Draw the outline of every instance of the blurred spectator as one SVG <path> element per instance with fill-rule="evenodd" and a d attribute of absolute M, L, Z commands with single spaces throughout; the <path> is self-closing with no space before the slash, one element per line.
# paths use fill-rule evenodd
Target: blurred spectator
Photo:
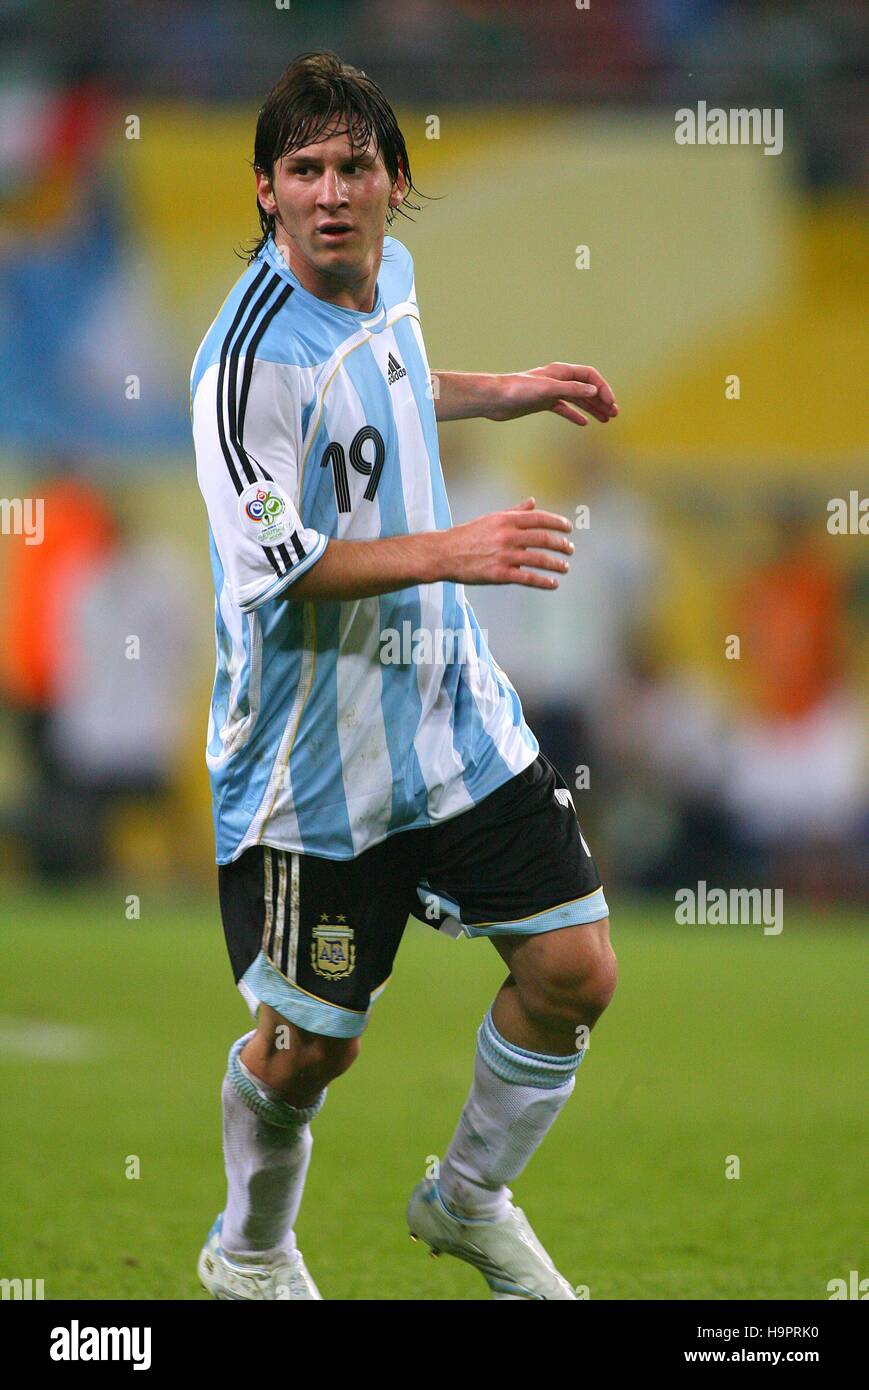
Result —
<path fill-rule="evenodd" d="M 624 676 L 610 698 L 604 732 L 608 756 L 608 778 L 603 824 L 605 841 L 619 877 L 639 887 L 671 889 L 700 878 L 725 886 L 740 878 L 734 819 L 722 805 L 722 791 L 730 763 L 730 724 L 722 696 L 694 670 L 670 664 L 653 633 L 639 635 Z"/>
<path fill-rule="evenodd" d="M 101 496 L 83 480 L 69 480 L 42 489 L 45 506 L 45 540 L 41 546 L 15 545 L 5 590 L 7 643 L 3 668 L 3 690 L 19 719 L 31 773 L 24 804 L 5 816 L 6 826 L 28 846 L 36 871 L 48 879 L 100 874 L 108 863 L 111 812 L 124 797 L 144 797 L 152 801 L 169 787 L 186 725 L 186 660 L 193 629 L 188 568 L 172 545 L 126 539 Z"/>
<path fill-rule="evenodd" d="M 731 765 L 724 788 L 726 800 L 739 819 L 747 841 L 779 878 L 785 875 L 803 887 L 810 887 L 821 855 L 827 880 L 836 875 L 830 856 L 834 845 L 855 845 L 865 809 L 865 731 L 859 701 L 849 685 L 844 660 L 845 591 L 842 579 L 817 537 L 817 515 L 789 505 L 777 515 L 777 554 L 749 575 L 740 598 L 740 615 L 734 628 L 742 637 L 739 672 L 749 704 L 733 735 Z"/>
<path fill-rule="evenodd" d="M 606 721 L 609 698 L 623 672 L 634 633 L 642 629 L 655 603 L 655 581 L 660 562 L 652 522 L 643 498 L 617 480 L 608 462 L 588 448 L 580 455 L 569 448 L 548 460 L 538 489 L 525 482 L 524 491 L 535 495 L 539 507 L 568 516 L 577 525 L 571 538 L 576 547 L 567 576 L 559 576 L 559 590 L 550 593 L 522 586 L 482 586 L 469 595 L 480 625 L 488 630 L 491 648 L 518 691 L 531 726 L 544 750 L 572 787 L 576 785 L 578 766 L 589 767 L 591 802 L 604 771 L 599 762 L 601 729 Z M 447 459 L 448 490 L 456 522 L 518 503 L 522 494 L 513 481 L 473 468 L 453 451 Z"/>
<path fill-rule="evenodd" d="M 80 590 L 105 560 L 114 541 L 115 529 L 110 510 L 99 493 L 85 480 L 70 476 L 33 487 L 44 512 L 42 544 L 27 544 L 24 537 L 10 537 L 6 583 L 0 594 L 4 640 L 0 647 L 0 688 L 10 703 L 31 721 L 37 748 L 45 743 L 39 732 L 57 697 L 59 672 L 72 639 L 71 614 Z"/>
<path fill-rule="evenodd" d="M 72 617 L 76 641 L 67 648 L 68 662 L 51 722 L 51 739 L 56 765 L 64 770 L 67 780 L 113 794 L 128 790 L 150 792 L 165 789 L 178 762 L 181 740 L 187 728 L 187 710 L 184 698 L 186 660 L 197 617 L 191 612 L 189 568 L 173 544 L 145 539 L 120 545 L 104 568 L 81 589 Z"/>
<path fill-rule="evenodd" d="M 843 680 L 843 580 L 818 542 L 817 511 L 788 500 L 779 504 L 773 516 L 776 553 L 748 575 L 739 596 L 735 631 L 741 634 L 741 663 L 739 668 L 754 711 L 763 719 L 773 722 L 795 720 L 819 706 Z"/>

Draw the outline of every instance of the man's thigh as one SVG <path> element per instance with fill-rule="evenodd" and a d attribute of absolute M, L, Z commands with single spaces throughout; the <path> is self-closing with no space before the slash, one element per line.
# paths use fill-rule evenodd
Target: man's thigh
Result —
<path fill-rule="evenodd" d="M 571 794 L 561 776 L 542 754 L 530 766 L 476 806 L 427 832 L 425 872 L 418 884 L 414 916 L 453 935 L 518 938 L 598 923 L 609 916 L 599 872 L 577 820 Z"/>
<path fill-rule="evenodd" d="M 356 1037 L 364 1031 L 371 1005 L 387 983 L 409 912 L 415 877 L 398 835 L 349 860 L 331 860 L 266 846 L 253 848 L 219 871 L 221 915 L 235 980 L 253 1012 L 263 1003 L 299 1028 L 318 1035 L 341 1038 Z"/>

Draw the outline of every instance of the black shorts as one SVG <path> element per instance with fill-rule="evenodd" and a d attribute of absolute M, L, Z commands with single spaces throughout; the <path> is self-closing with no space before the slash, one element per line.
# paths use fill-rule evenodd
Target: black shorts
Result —
<path fill-rule="evenodd" d="M 221 914 L 234 977 L 253 1011 L 263 1001 L 300 1027 L 331 1036 L 356 1036 L 364 1030 L 371 1004 L 386 984 L 409 915 L 450 935 L 533 934 L 598 920 L 608 915 L 598 870 L 582 835 L 567 784 L 542 753 L 527 768 L 472 808 L 436 825 L 397 833 L 350 860 L 332 860 L 267 846 L 247 849 L 236 861 L 218 867 Z"/>

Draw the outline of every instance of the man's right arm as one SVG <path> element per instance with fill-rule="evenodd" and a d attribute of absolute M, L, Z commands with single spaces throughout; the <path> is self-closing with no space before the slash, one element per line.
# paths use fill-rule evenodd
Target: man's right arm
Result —
<path fill-rule="evenodd" d="M 566 534 L 573 528 L 565 517 L 536 509 L 534 499 L 449 529 L 369 540 L 340 540 L 303 523 L 297 507 L 300 410 L 299 383 L 293 368 L 256 358 L 249 377 L 246 412 L 228 410 L 238 384 L 222 391 L 217 361 L 203 374 L 193 400 L 193 430 L 198 476 L 224 578 L 233 601 L 246 613 L 273 599 L 328 601 L 371 597 L 413 586 L 446 581 L 469 584 L 516 584 L 543 589 L 556 589 L 573 547 Z"/>
<path fill-rule="evenodd" d="M 558 588 L 557 573 L 565 573 L 574 547 L 565 533 L 572 530 L 570 520 L 557 514 L 538 510 L 530 497 L 514 508 L 444 530 L 374 540 L 346 541 L 332 539 L 318 560 L 283 593 L 288 602 L 346 600 L 370 597 L 420 584 L 450 581 L 471 584 L 516 584 L 545 589 Z"/>

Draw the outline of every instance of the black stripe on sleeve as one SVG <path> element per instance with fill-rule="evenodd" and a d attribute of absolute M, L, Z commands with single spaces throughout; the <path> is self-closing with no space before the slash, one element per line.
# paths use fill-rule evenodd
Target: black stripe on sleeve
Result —
<path fill-rule="evenodd" d="M 257 468 L 262 481 L 274 481 L 268 471 L 246 451 L 243 442 L 243 432 L 256 351 L 271 322 L 288 301 L 294 289 L 264 265 L 241 300 L 222 347 L 218 377 L 218 431 L 222 450 L 237 493 L 241 494 L 246 486 L 258 481 Z M 295 562 L 286 544 L 275 547 L 262 547 L 277 576 L 282 577 L 289 572 Z M 238 366 L 243 346 L 253 330 L 247 343 L 240 390 Z M 297 558 L 303 558 L 305 553 L 294 531 L 292 541 Z M 281 291 L 272 299 L 277 288 Z"/>
<path fill-rule="evenodd" d="M 252 306 L 236 337 L 229 355 L 227 398 L 227 411 L 229 440 L 236 453 L 240 467 L 249 485 L 257 481 L 257 475 L 243 447 L 238 426 L 238 365 L 242 346 L 256 324 L 280 282 L 279 277 L 272 274 L 259 297 Z M 252 372 L 253 364 L 249 346 L 246 364 Z"/>
<path fill-rule="evenodd" d="M 283 291 L 269 308 L 262 318 L 246 349 L 246 357 L 238 406 L 237 438 L 240 448 L 243 435 L 246 410 L 256 351 L 272 320 L 284 305 L 293 291 L 293 285 L 286 285 Z"/>
<path fill-rule="evenodd" d="M 269 272 L 267 267 L 263 266 L 246 291 L 241 301 L 222 345 L 218 375 L 216 401 L 218 434 L 222 452 L 238 495 L 245 489 L 228 446 L 223 415 L 223 401 L 227 356 L 230 344 L 247 310 L 249 304 Z"/>
<path fill-rule="evenodd" d="M 230 356 L 228 398 L 229 436 L 249 484 L 257 481 L 256 464 L 264 481 L 273 481 L 267 470 L 246 452 L 243 442 L 243 431 L 256 350 L 272 320 L 288 300 L 293 291 L 293 285 L 284 285 L 267 310 L 263 312 L 275 289 L 281 285 L 280 277 L 273 275 L 251 310 L 237 337 Z M 281 576 L 289 571 L 294 563 L 285 544 L 277 547 L 263 547 L 276 573 Z M 237 400 L 238 365 L 242 347 L 252 328 L 254 332 L 245 348 L 245 365 L 242 375 L 241 390 Z"/>
<path fill-rule="evenodd" d="M 298 561 L 306 557 L 306 552 L 296 531 L 293 532 L 289 540 L 295 550 Z"/>

